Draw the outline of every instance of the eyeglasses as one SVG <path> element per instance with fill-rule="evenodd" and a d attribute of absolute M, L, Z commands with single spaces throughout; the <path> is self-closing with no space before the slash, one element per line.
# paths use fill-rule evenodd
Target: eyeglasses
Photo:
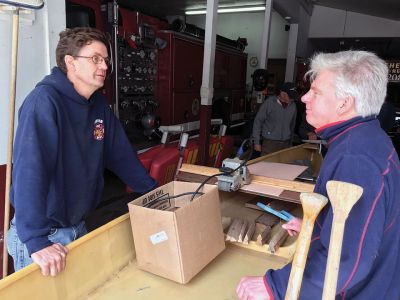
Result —
<path fill-rule="evenodd" d="M 108 68 L 109 67 L 111 66 L 111 62 L 109 57 L 103 57 L 99 55 L 87 56 L 83 56 L 75 55 L 74 58 L 85 58 L 92 59 L 93 63 L 97 65 L 98 64 L 102 64 L 104 61 Z"/>

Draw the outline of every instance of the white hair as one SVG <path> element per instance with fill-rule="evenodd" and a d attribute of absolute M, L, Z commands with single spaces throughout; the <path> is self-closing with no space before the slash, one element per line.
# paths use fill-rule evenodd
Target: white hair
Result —
<path fill-rule="evenodd" d="M 336 83 L 335 81 L 336 96 L 342 98 L 349 96 L 355 97 L 355 107 L 356 111 L 360 116 L 364 117 L 378 114 L 385 99 L 387 90 L 388 74 L 388 68 L 386 63 L 375 54 L 367 51 L 359 51 L 349 50 L 335 53 L 319 53 L 313 56 L 311 60 L 310 69 L 306 74 L 312 81 L 322 71 L 328 70 L 336 74 Z"/>

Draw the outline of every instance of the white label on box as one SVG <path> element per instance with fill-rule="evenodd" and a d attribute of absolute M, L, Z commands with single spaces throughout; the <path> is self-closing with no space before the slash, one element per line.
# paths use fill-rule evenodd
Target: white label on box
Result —
<path fill-rule="evenodd" d="M 159 232 L 150 236 L 150 239 L 153 245 L 155 245 L 165 241 L 169 239 L 168 238 L 167 235 L 165 231 L 160 231 L 162 232 Z"/>

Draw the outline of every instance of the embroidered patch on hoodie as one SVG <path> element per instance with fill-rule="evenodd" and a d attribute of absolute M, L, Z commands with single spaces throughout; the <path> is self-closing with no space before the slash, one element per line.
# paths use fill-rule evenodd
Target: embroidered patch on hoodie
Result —
<path fill-rule="evenodd" d="M 94 123 L 94 128 L 93 135 L 95 140 L 103 140 L 104 138 L 104 127 L 103 120 L 99 119 L 96 119 Z"/>

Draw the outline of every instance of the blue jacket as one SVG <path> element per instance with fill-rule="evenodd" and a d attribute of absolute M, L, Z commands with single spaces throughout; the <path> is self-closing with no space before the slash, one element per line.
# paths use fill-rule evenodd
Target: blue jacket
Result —
<path fill-rule="evenodd" d="M 400 299 L 400 287 L 399 283 L 400 269 L 400 166 L 398 156 L 390 140 L 381 128 L 377 119 L 370 117 L 364 118 L 358 117 L 323 129 L 318 132 L 320 136 L 328 141 L 328 151 L 323 163 L 314 191 L 327 196 L 326 187 L 326 182 L 330 180 L 338 180 L 353 183 L 361 186 L 364 190 L 362 197 L 353 207 L 346 222 L 337 289 L 336 299 Z M 329 245 L 333 213 L 329 203 L 320 214 L 315 225 L 311 245 L 303 278 L 300 299 L 321 299 Z M 280 270 L 267 272 L 266 279 L 275 299 L 284 299 L 291 266 L 290 264 Z"/>
<path fill-rule="evenodd" d="M 83 220 L 98 204 L 102 194 L 104 183 L 103 175 L 105 167 L 112 171 L 137 192 L 144 193 L 155 187 L 156 183 L 148 174 L 138 159 L 120 124 L 107 104 L 106 99 L 99 92 L 95 92 L 88 100 L 78 94 L 71 83 L 60 69 L 54 68 L 51 74 L 45 77 L 27 97 L 19 111 L 19 122 L 14 145 L 14 159 L 12 185 L 10 196 L 15 212 L 17 230 L 20 240 L 26 244 L 29 255 L 52 244 L 47 238 L 52 228 L 68 227 L 76 224 Z"/>

